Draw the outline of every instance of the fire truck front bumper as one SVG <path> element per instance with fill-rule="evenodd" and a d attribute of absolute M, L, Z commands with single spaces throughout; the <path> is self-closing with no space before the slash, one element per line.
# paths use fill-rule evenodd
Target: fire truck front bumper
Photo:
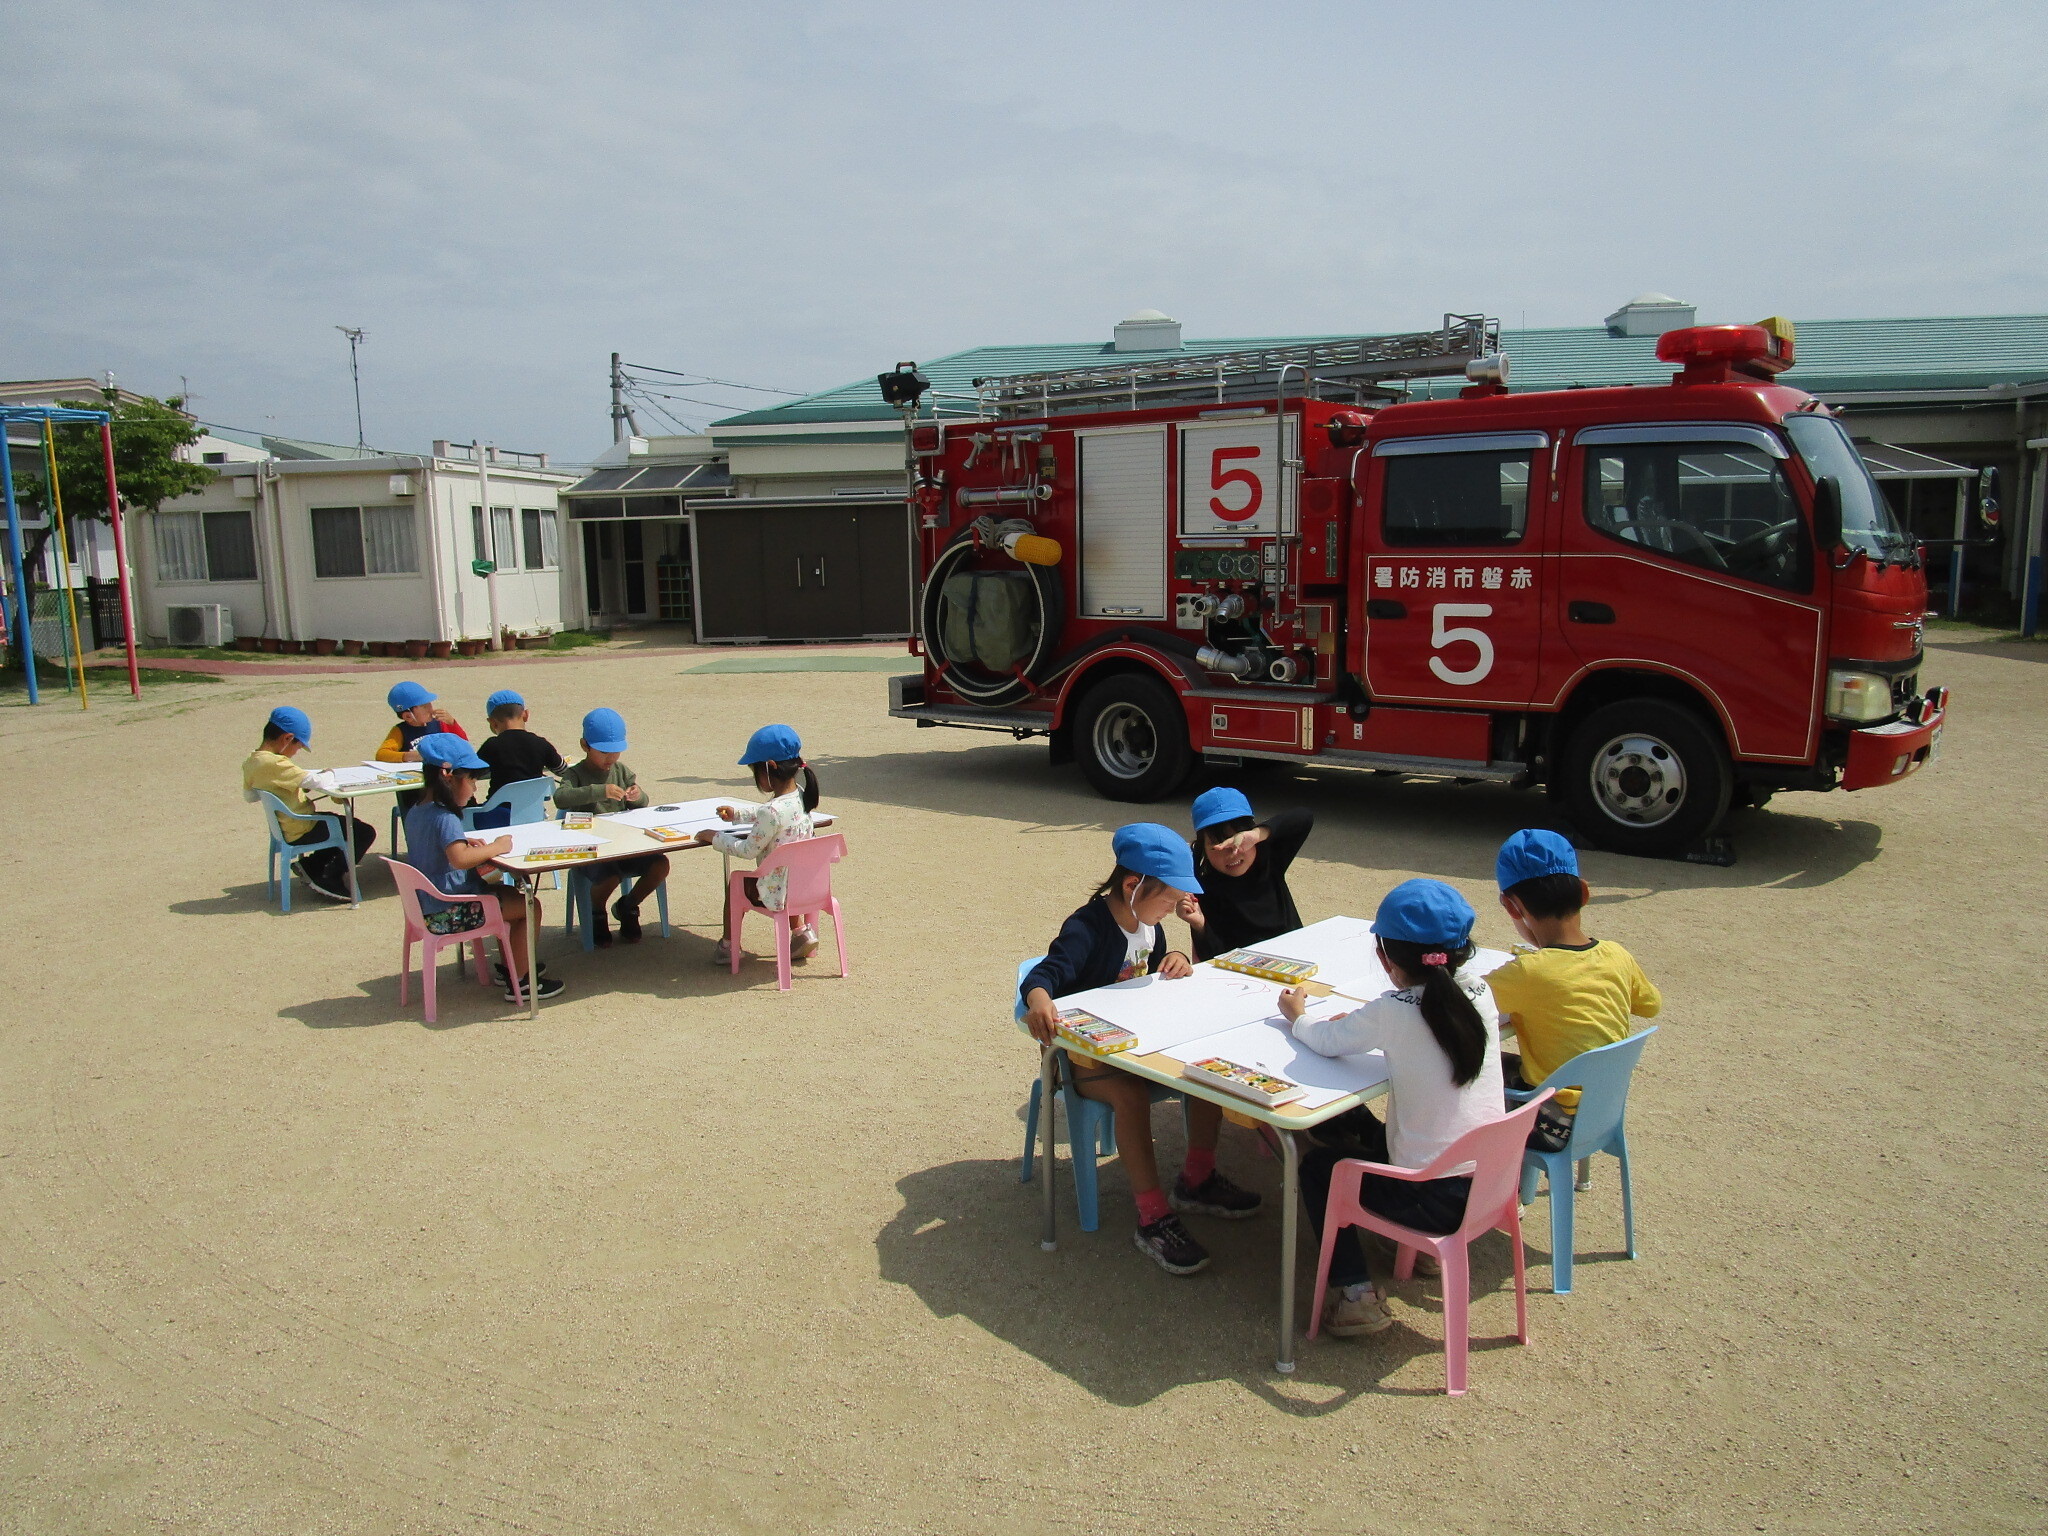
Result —
<path fill-rule="evenodd" d="M 1840 788 L 1851 791 L 1897 783 L 1936 758 L 1949 704 L 1948 689 L 1937 687 L 1917 701 L 1906 717 L 1887 725 L 1850 730 Z"/>

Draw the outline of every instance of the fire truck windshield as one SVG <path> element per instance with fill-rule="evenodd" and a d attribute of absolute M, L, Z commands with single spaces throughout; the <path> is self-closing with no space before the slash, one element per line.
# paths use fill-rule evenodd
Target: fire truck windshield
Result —
<path fill-rule="evenodd" d="M 1795 413 L 1783 421 L 1797 451 L 1816 480 L 1824 476 L 1833 477 L 1840 491 L 1843 545 L 1880 562 L 1904 563 L 1912 559 L 1916 542 L 1903 531 L 1860 455 L 1836 420 L 1816 413 Z"/>

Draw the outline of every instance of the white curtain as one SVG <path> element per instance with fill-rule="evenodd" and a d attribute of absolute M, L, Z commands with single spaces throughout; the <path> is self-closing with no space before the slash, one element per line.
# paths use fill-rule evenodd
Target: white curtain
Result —
<path fill-rule="evenodd" d="M 180 582 L 202 582 L 207 580 L 206 558 L 201 515 L 197 513 L 159 513 L 154 515 L 158 580 L 165 583 Z"/>
<path fill-rule="evenodd" d="M 408 506 L 364 507 L 362 515 L 362 524 L 366 573 L 371 574 L 416 574 L 419 570 L 414 509 Z"/>
<path fill-rule="evenodd" d="M 493 551 L 491 558 L 501 572 L 518 569 L 519 559 L 515 534 L 514 509 L 508 506 L 492 507 Z"/>
<path fill-rule="evenodd" d="M 560 565 L 559 540 L 557 511 L 545 509 L 540 512 L 540 523 L 543 567 L 549 569 L 558 569 Z"/>

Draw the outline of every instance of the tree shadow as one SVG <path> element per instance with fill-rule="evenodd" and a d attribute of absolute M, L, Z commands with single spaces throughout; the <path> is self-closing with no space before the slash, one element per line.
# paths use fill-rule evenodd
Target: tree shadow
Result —
<path fill-rule="evenodd" d="M 1218 782 L 1243 787 L 1262 815 L 1295 806 L 1313 810 L 1318 822 L 1304 856 L 1369 869 L 1421 869 L 1446 877 L 1491 883 L 1500 842 L 1527 826 L 1571 832 L 1553 801 L 1540 794 L 1492 785 L 1404 779 L 1400 775 L 1278 764 L 1254 774 L 1203 766 L 1175 796 L 1153 805 L 1125 805 L 1098 798 L 1076 766 L 1048 767 L 1043 743 L 1003 742 L 957 750 L 910 751 L 834 761 L 824 785 L 829 796 L 949 815 L 982 817 L 997 808 L 1004 817 L 1027 821 L 1027 833 L 1100 831 L 1145 818 L 1183 826 L 1194 794 Z M 1827 884 L 1878 857 L 1882 834 L 1877 824 L 1827 814 L 1844 805 L 1840 794 L 1786 793 L 1764 811 L 1739 813 L 1729 824 L 1740 854 L 1734 866 L 1720 867 L 1586 850 L 1582 861 L 1589 883 L 1640 891 Z"/>
<path fill-rule="evenodd" d="M 1065 1161 L 1058 1163 L 1059 1248 L 1048 1254 L 1038 1248 L 1042 1206 L 1039 1185 L 1019 1183 L 1017 1160 L 961 1160 L 912 1173 L 897 1183 L 904 1205 L 875 1238 L 881 1278 L 912 1290 L 935 1317 L 962 1317 L 1111 1404 L 1135 1408 L 1177 1387 L 1204 1381 L 1233 1381 L 1292 1417 L 1317 1418 L 1364 1394 L 1439 1396 L 1442 1351 L 1440 1281 L 1411 1281 L 1395 1287 L 1397 1326 L 1364 1338 L 1297 1340 L 1295 1374 L 1283 1378 L 1272 1372 L 1277 1322 L 1279 1165 L 1252 1161 L 1249 1136 L 1230 1135 L 1222 1149 L 1233 1178 L 1264 1193 L 1268 1208 L 1254 1219 L 1235 1223 L 1192 1218 L 1191 1226 L 1214 1257 L 1209 1269 L 1191 1278 L 1170 1277 L 1133 1250 L 1128 1193 L 1105 1162 L 1101 1230 L 1079 1231 Z M 1482 1331 L 1512 1304 L 1512 1270 L 1505 1237 L 1493 1237 L 1473 1247 L 1473 1289 Z M 1297 1320 L 1306 1329 L 1317 1251 L 1304 1219 L 1299 1257 Z M 1514 1346 L 1512 1333 L 1503 1339 L 1476 1337 L 1473 1353 Z M 1389 1380 L 1419 1358 L 1435 1364 L 1398 1385 Z M 1390 1273 L 1391 1249 L 1374 1247 L 1375 1273 Z"/>

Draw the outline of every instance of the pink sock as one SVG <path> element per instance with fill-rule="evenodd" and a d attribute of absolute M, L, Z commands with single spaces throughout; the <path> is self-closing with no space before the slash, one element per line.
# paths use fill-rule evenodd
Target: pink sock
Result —
<path fill-rule="evenodd" d="M 1189 1189 L 1198 1188 L 1215 1170 L 1215 1154 L 1213 1149 L 1190 1148 L 1186 1154 L 1183 1171 L 1183 1176 Z"/>
<path fill-rule="evenodd" d="M 1148 1225 L 1170 1213 L 1169 1201 L 1163 1189 L 1155 1188 L 1151 1190 L 1135 1193 L 1135 1200 L 1141 1225 Z"/>

